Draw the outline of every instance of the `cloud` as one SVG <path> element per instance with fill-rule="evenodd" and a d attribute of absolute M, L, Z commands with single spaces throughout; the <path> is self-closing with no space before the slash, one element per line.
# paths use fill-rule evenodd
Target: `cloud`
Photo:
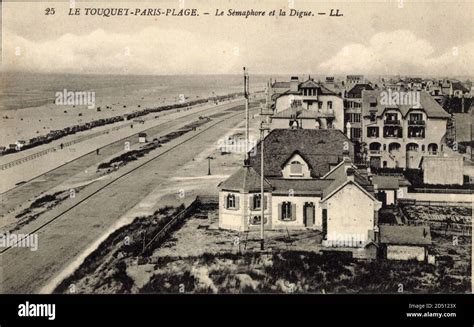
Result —
<path fill-rule="evenodd" d="M 346 73 L 385 74 L 404 74 L 455 75 L 474 75 L 474 42 L 469 43 L 448 49 L 442 55 L 436 55 L 433 46 L 425 40 L 418 38 L 411 31 L 403 30 L 379 33 L 372 36 L 368 44 L 350 44 L 345 46 L 333 57 L 319 65 L 320 70 L 331 74 Z"/>
<path fill-rule="evenodd" d="M 240 65 L 238 52 L 234 49 L 234 45 L 224 40 L 216 41 L 200 35 L 176 29 L 165 29 L 153 27 L 149 27 L 133 34 L 127 34 L 113 33 L 98 29 L 86 35 L 65 34 L 54 40 L 39 42 L 32 41 L 15 34 L 4 32 L 3 64 L 6 69 L 13 70 L 45 72 L 78 73 L 82 72 L 128 74 L 191 74 L 195 73 L 208 74 L 218 73 L 222 74 L 234 72 Z"/>

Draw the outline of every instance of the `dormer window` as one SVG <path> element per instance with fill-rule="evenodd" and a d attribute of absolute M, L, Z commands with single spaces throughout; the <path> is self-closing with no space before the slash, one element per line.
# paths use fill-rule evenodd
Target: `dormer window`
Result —
<path fill-rule="evenodd" d="M 302 175 L 302 164 L 300 162 L 296 161 L 292 161 L 290 165 L 290 171 L 291 175 Z"/>

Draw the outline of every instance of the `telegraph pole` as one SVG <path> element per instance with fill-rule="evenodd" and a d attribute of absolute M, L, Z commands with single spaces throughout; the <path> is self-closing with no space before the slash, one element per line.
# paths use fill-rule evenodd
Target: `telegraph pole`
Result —
<path fill-rule="evenodd" d="M 264 248 L 264 237 L 265 205 L 266 204 L 264 194 L 264 143 L 265 131 L 270 129 L 265 125 L 263 111 L 263 107 L 261 107 L 261 111 L 260 134 L 260 151 L 261 159 L 260 174 L 261 200 L 260 207 L 261 205 L 261 216 L 260 235 L 261 249 L 263 252 Z M 266 105 L 268 106 L 269 104 L 267 101 Z"/>
<path fill-rule="evenodd" d="M 245 107 L 245 119 L 246 123 L 245 142 L 245 160 L 247 163 L 249 159 L 248 155 L 249 149 L 249 81 L 248 72 L 246 68 L 247 67 L 243 67 L 244 75 L 244 87 Z"/>

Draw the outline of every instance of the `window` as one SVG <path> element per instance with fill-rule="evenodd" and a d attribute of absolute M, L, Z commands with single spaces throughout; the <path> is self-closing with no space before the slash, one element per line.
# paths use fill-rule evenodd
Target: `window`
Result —
<path fill-rule="evenodd" d="M 413 121 L 422 121 L 423 119 L 423 115 L 420 113 L 414 113 L 410 114 L 410 120 Z"/>
<path fill-rule="evenodd" d="M 294 214 L 295 209 L 294 211 L 295 204 L 293 204 L 290 202 L 282 202 L 284 203 L 280 204 L 280 216 L 281 220 L 287 220 L 285 221 L 291 220 L 295 220 L 296 218 Z"/>
<path fill-rule="evenodd" d="M 261 216 L 259 215 L 260 216 L 256 216 L 250 217 L 250 219 L 249 223 L 252 225 L 260 225 L 261 223 Z M 267 224 L 267 217 L 265 217 L 264 220 L 264 224 Z"/>
<path fill-rule="evenodd" d="M 396 126 L 391 125 L 387 126 L 384 126 L 383 131 L 384 137 L 387 138 L 401 138 L 402 136 L 402 129 L 400 126 Z"/>
<path fill-rule="evenodd" d="M 423 126 L 409 126 L 408 129 L 408 137 L 413 138 L 424 138 L 425 136 L 425 127 Z"/>
<path fill-rule="evenodd" d="M 375 112 L 371 112 L 370 115 L 370 120 L 371 122 L 375 122 L 376 120 L 376 114 Z"/>
<path fill-rule="evenodd" d="M 361 136 L 361 128 L 351 128 L 351 139 L 353 139 L 360 138 Z"/>
<path fill-rule="evenodd" d="M 318 103 L 318 109 L 322 109 L 322 103 L 320 100 Z"/>
<path fill-rule="evenodd" d="M 361 114 L 355 113 L 350 113 L 345 115 L 346 121 L 348 121 L 352 123 L 359 123 L 361 120 Z"/>
<path fill-rule="evenodd" d="M 290 173 L 292 174 L 296 174 L 301 175 L 302 173 L 302 164 L 300 162 L 296 161 L 292 161 L 290 165 Z"/>
<path fill-rule="evenodd" d="M 418 144 L 414 143 L 409 143 L 408 145 L 407 143 L 406 150 L 409 151 L 418 151 Z"/>
<path fill-rule="evenodd" d="M 438 145 L 434 143 L 430 143 L 428 146 L 428 150 L 430 155 L 436 155 L 438 152 Z"/>
<path fill-rule="evenodd" d="M 328 101 L 327 104 L 328 109 L 332 109 L 333 108 L 333 104 L 332 101 Z"/>
<path fill-rule="evenodd" d="M 238 202 L 239 199 L 238 196 L 237 196 L 233 194 L 229 194 L 226 199 L 226 208 L 229 209 L 236 209 L 236 211 L 239 207 Z"/>
<path fill-rule="evenodd" d="M 379 137 L 379 127 L 375 127 L 373 126 L 371 127 L 367 127 L 367 136 L 370 137 L 375 137 L 373 138 Z"/>
<path fill-rule="evenodd" d="M 256 194 L 251 198 L 253 199 L 252 208 L 255 209 L 260 209 L 261 207 L 261 194 Z"/>

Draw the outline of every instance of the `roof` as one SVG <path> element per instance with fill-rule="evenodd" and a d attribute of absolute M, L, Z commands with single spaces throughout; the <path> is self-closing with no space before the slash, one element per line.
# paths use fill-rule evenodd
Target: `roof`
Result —
<path fill-rule="evenodd" d="M 461 82 L 452 82 L 452 85 L 453 91 L 459 90 L 463 92 L 463 93 L 467 93 L 469 92 L 469 88 L 468 90 Z"/>
<path fill-rule="evenodd" d="M 304 109 L 300 106 L 294 107 L 292 106 L 279 112 L 273 115 L 272 114 L 272 118 L 296 118 Z"/>
<path fill-rule="evenodd" d="M 332 180 L 318 179 L 293 179 L 273 178 L 268 179 L 274 188 L 272 194 L 276 195 L 280 194 L 287 195 L 289 194 L 289 190 L 293 190 L 293 195 L 317 195 L 322 196 L 323 192 L 333 181 Z"/>
<path fill-rule="evenodd" d="M 399 187 L 399 180 L 397 176 L 382 176 L 374 175 L 372 178 L 372 182 L 374 186 L 375 187 L 380 190 L 385 190 L 383 189 L 392 190 L 397 190 Z"/>
<path fill-rule="evenodd" d="M 450 118 L 450 115 L 435 101 L 431 95 L 424 91 L 420 91 L 420 107 L 415 108 L 409 105 L 382 105 L 380 100 L 381 96 L 381 92 L 387 91 L 385 90 L 382 91 L 378 90 L 366 90 L 362 92 L 362 106 L 363 116 L 369 116 L 371 111 L 376 110 L 377 116 L 382 116 L 385 110 L 394 108 L 399 110 L 404 117 L 413 109 L 423 110 L 429 118 L 441 118 L 445 119 Z M 370 107 L 370 102 L 374 103 L 374 99 L 377 99 L 376 103 L 376 107 Z"/>
<path fill-rule="evenodd" d="M 249 166 L 243 166 L 227 179 L 219 185 L 220 190 L 227 190 L 243 192 L 256 192 L 261 190 L 261 177 L 255 170 L 255 169 Z M 272 187 L 268 180 L 264 179 L 264 190 L 268 191 L 272 189 Z"/>
<path fill-rule="evenodd" d="M 330 171 L 331 166 L 336 165 L 340 162 L 347 151 L 350 158 L 353 160 L 354 154 L 354 147 L 352 143 L 340 130 L 334 129 L 274 129 L 268 134 L 264 140 L 265 152 L 264 150 L 265 172 L 265 177 L 282 177 L 282 170 L 281 165 L 291 156 L 297 151 L 307 160 L 308 164 L 312 167 L 311 172 L 312 177 L 321 177 Z M 257 172 L 260 172 L 260 152 L 261 144 L 259 143 L 256 150 L 251 149 L 250 164 Z"/>
<path fill-rule="evenodd" d="M 338 184 L 338 182 L 336 182 L 330 185 L 337 185 L 337 187 L 333 189 L 332 187 L 327 188 L 324 192 L 324 194 L 323 198 L 320 202 L 325 202 L 329 199 L 334 195 L 336 194 L 347 185 L 350 185 L 348 184 L 354 185 L 358 188 L 370 198 L 377 203 L 378 201 L 374 196 L 373 194 L 356 182 L 351 180 L 347 180 L 341 184 Z"/>
<path fill-rule="evenodd" d="M 290 82 L 282 81 L 274 81 L 276 82 L 272 83 L 271 87 L 274 88 L 290 88 Z"/>
<path fill-rule="evenodd" d="M 384 244 L 403 245 L 430 245 L 432 242 L 431 237 L 430 226 L 394 225 L 384 225 L 379 225 L 380 233 L 380 242 Z"/>
<path fill-rule="evenodd" d="M 298 84 L 298 91 L 292 91 L 288 83 L 288 87 L 281 87 L 289 89 L 284 92 L 272 94 L 272 101 L 281 96 L 294 94 L 292 95 L 300 95 L 302 94 L 301 89 L 304 88 L 316 88 L 317 90 L 317 94 L 320 95 L 330 95 L 339 96 L 339 95 L 322 84 L 322 83 L 314 81 L 313 79 L 309 79 L 307 80 L 302 82 Z"/>
<path fill-rule="evenodd" d="M 362 96 L 362 91 L 365 90 L 373 90 L 373 88 L 370 84 L 366 84 L 366 83 L 364 84 L 357 84 L 349 90 L 347 94 L 351 96 L 349 97 L 356 98 L 361 98 Z"/>
<path fill-rule="evenodd" d="M 301 119 L 316 119 L 320 117 L 334 116 L 333 112 L 322 111 L 320 112 L 315 110 L 309 109 L 305 109 L 300 105 L 296 107 L 290 107 L 279 112 L 273 115 L 272 114 L 272 118 L 279 119 L 292 119 L 296 118 Z"/>

